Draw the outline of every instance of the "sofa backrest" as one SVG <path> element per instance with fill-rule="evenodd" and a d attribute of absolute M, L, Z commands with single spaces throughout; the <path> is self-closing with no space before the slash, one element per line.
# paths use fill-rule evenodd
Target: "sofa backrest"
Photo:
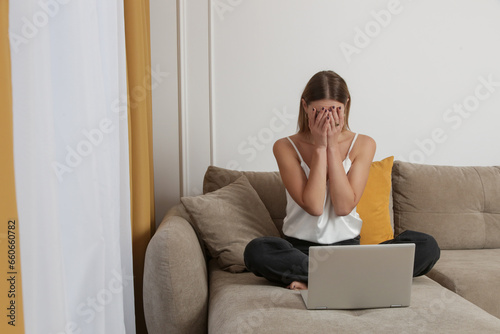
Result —
<path fill-rule="evenodd" d="M 278 230 L 281 234 L 283 222 L 286 213 L 286 199 L 285 190 L 279 172 L 264 172 L 242 171 L 231 170 L 213 166 L 209 166 L 205 174 L 203 184 L 203 193 L 205 194 L 221 188 L 233 182 L 242 175 L 246 176 L 253 187 L 266 207 Z"/>
<path fill-rule="evenodd" d="M 441 249 L 467 249 L 500 248 L 500 167 L 463 167 L 426 165 L 395 161 L 392 172 L 394 223 L 395 233 L 399 234 L 405 230 L 414 230 L 430 234 L 436 239 Z"/>

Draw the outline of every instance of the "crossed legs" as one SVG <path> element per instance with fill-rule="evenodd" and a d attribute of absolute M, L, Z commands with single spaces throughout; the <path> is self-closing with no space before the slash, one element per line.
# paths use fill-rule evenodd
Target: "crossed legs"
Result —
<path fill-rule="evenodd" d="M 253 240 L 247 245 L 244 254 L 245 264 L 248 270 L 252 272 L 257 276 L 265 278 L 272 282 L 284 285 L 289 285 L 293 282 L 302 282 L 307 284 L 308 280 L 308 271 L 309 259 L 308 254 L 310 246 L 317 246 L 319 244 L 292 238 L 285 239 L 277 237 L 261 237 Z M 414 277 L 423 275 L 430 271 L 440 257 L 440 250 L 437 243 L 433 237 L 427 234 L 408 230 L 382 244 L 415 243 Z M 359 244 L 359 238 L 355 238 L 330 245 L 354 245 Z"/>

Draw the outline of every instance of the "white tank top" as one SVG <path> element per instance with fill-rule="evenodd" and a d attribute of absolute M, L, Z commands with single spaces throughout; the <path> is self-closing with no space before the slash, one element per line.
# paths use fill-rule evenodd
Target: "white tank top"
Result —
<path fill-rule="evenodd" d="M 294 201 L 286 189 L 286 195 L 287 199 L 286 214 L 283 225 L 283 233 L 287 236 L 299 239 L 322 244 L 329 244 L 357 237 L 361 232 L 362 221 L 357 213 L 355 207 L 347 216 L 337 216 L 334 211 L 330 196 L 329 186 L 327 181 L 326 193 L 323 212 L 321 216 L 313 216 L 309 214 Z M 352 163 L 349 157 L 352 148 L 357 138 L 358 134 L 356 134 L 351 144 L 346 159 L 342 162 L 346 175 L 350 169 Z M 304 161 L 299 151 L 291 139 L 287 137 L 296 151 L 301 162 L 301 166 L 307 178 L 309 177 L 310 170 L 308 165 Z"/>

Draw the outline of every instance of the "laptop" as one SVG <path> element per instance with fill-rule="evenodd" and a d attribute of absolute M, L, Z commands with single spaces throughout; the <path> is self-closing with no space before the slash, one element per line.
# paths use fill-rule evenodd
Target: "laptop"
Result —
<path fill-rule="evenodd" d="M 415 244 L 382 244 L 378 245 L 313 246 L 309 248 L 309 267 L 308 290 L 301 290 L 301 294 L 307 309 L 355 309 L 401 307 L 405 307 L 410 305 L 414 258 Z"/>

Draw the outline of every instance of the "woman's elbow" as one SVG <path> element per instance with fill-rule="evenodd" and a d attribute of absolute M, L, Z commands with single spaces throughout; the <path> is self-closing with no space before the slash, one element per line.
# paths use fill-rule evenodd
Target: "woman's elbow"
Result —
<path fill-rule="evenodd" d="M 334 211 L 337 216 L 346 216 L 350 214 L 354 208 L 349 206 L 339 206 L 335 207 L 334 205 Z"/>
<path fill-rule="evenodd" d="M 311 206 L 303 205 L 302 207 L 309 215 L 314 216 L 321 216 L 323 213 L 323 207 L 321 206 Z"/>
<path fill-rule="evenodd" d="M 322 208 L 320 209 L 309 209 L 305 211 L 310 215 L 315 216 L 321 216 L 323 214 L 323 210 Z"/>
<path fill-rule="evenodd" d="M 322 202 L 316 199 L 317 200 L 310 200 L 312 199 L 307 197 L 297 202 L 302 209 L 310 215 L 313 216 L 320 216 L 322 215 L 324 211 L 324 207 Z"/>

